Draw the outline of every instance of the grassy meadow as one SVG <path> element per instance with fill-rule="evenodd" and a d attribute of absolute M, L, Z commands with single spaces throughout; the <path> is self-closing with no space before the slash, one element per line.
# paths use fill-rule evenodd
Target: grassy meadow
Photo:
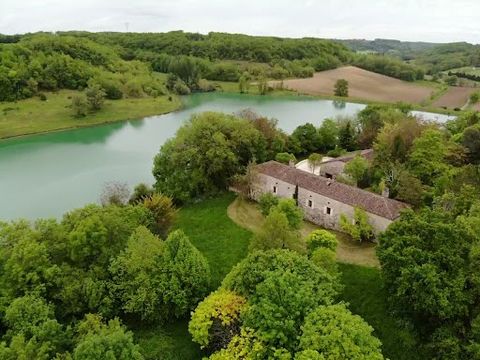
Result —
<path fill-rule="evenodd" d="M 47 101 L 42 101 L 37 97 L 13 102 L 0 102 L 0 139 L 24 135 L 91 126 L 125 120 L 139 119 L 143 117 L 161 114 L 173 111 L 181 107 L 181 103 L 178 97 L 161 96 L 156 98 L 149 97 L 139 98 L 128 98 L 117 100 L 106 100 L 102 110 L 93 113 L 89 113 L 84 117 L 79 118 L 74 116 L 71 107 L 71 97 L 79 92 L 68 90 L 62 90 L 54 93 L 46 93 Z"/>

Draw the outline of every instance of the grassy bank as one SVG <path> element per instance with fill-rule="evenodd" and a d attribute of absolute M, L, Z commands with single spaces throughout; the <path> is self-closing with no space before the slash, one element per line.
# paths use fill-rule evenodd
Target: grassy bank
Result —
<path fill-rule="evenodd" d="M 48 132 L 96 125 L 125 120 L 138 119 L 148 116 L 156 115 L 173 111 L 181 107 L 180 98 L 172 97 L 171 102 L 167 95 L 156 98 L 123 99 L 113 101 L 107 100 L 101 110 L 81 118 L 74 117 L 71 107 L 71 98 L 77 91 L 63 90 L 55 93 L 46 93 L 47 101 L 42 101 L 37 97 L 15 102 L 0 102 L 0 138 L 5 138 L 31 134 Z"/>

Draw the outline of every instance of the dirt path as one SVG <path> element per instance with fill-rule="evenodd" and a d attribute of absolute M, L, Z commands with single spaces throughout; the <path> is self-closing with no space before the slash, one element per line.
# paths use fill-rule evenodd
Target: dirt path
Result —
<path fill-rule="evenodd" d="M 346 79 L 349 83 L 349 96 L 356 99 L 360 99 L 372 101 L 391 102 L 396 102 L 401 101 L 418 104 L 429 99 L 434 91 L 432 88 L 400 80 L 351 66 L 347 66 L 336 69 L 315 73 L 313 78 L 284 80 L 283 84 L 285 88 L 308 94 L 333 96 L 334 92 L 334 87 L 337 80 L 342 79 Z M 276 83 L 272 81 L 272 86 Z"/>
<path fill-rule="evenodd" d="M 350 263 L 358 265 L 373 267 L 379 267 L 379 263 L 375 253 L 375 245 L 370 243 L 361 244 L 352 241 L 345 235 L 337 232 L 333 232 L 337 237 L 338 242 L 337 253 L 337 259 L 339 262 Z M 227 214 L 236 224 L 253 232 L 258 231 L 263 224 L 264 218 L 255 203 L 243 200 L 237 197 L 229 206 L 227 210 Z M 309 222 L 304 222 L 300 232 L 304 238 L 313 231 L 322 228 Z"/>

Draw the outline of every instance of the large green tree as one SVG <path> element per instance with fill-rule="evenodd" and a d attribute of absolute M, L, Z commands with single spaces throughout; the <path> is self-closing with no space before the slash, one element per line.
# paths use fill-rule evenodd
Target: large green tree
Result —
<path fill-rule="evenodd" d="M 143 321 L 152 321 L 165 320 L 166 316 L 162 296 L 161 289 L 159 285 L 159 275 L 162 271 L 160 266 L 163 253 L 163 243 L 161 239 L 151 233 L 147 228 L 140 226 L 133 232 L 128 241 L 126 249 L 120 253 L 118 257 L 112 261 L 110 268 L 112 275 L 111 287 L 115 297 L 119 300 L 119 304 L 126 313 L 137 314 Z"/>
<path fill-rule="evenodd" d="M 78 338 L 78 342 L 73 352 L 73 360 L 80 360 L 116 359 L 121 360 L 143 360 L 143 356 L 141 355 L 139 346 L 134 343 L 133 334 L 125 329 L 118 319 L 111 320 L 107 323 L 103 322 L 101 316 L 90 314 L 85 317 L 85 319 L 77 325 Z"/>
<path fill-rule="evenodd" d="M 384 359 L 381 352 L 381 342 L 372 335 L 373 328 L 366 323 L 360 316 L 354 315 L 348 310 L 344 304 L 338 304 L 329 306 L 321 306 L 308 314 L 302 327 L 302 334 L 300 338 L 300 349 L 305 350 L 315 351 L 325 359 L 378 360 Z"/>
<path fill-rule="evenodd" d="M 479 235 L 475 230 L 479 218 L 477 213 L 471 211 L 462 217 L 456 218 L 450 213 L 441 209 L 424 209 L 418 213 L 408 211 L 402 214 L 400 220 L 392 224 L 379 238 L 378 254 L 386 287 L 393 307 L 402 315 L 412 321 L 430 346 L 428 348 L 435 353 L 437 359 L 449 359 L 449 352 L 439 351 L 445 348 L 447 339 L 457 343 L 461 353 L 460 358 L 468 358 L 465 352 L 465 336 L 469 331 L 469 323 L 478 309 L 474 299 L 478 297 L 480 285 L 475 267 L 478 260 Z"/>
<path fill-rule="evenodd" d="M 190 121 L 178 130 L 176 136 L 165 143 L 162 147 L 159 154 L 155 157 L 153 173 L 156 180 L 155 186 L 157 190 L 180 201 L 185 201 L 226 189 L 229 180 L 233 175 L 243 172 L 250 161 L 254 159 L 261 163 L 265 158 L 265 140 L 261 134 L 249 121 L 232 116 L 218 113 L 207 112 L 202 114 L 193 116 Z"/>

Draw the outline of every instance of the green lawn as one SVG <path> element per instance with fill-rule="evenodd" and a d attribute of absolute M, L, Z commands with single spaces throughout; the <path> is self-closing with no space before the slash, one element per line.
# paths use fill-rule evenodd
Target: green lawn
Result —
<path fill-rule="evenodd" d="M 345 287 L 340 300 L 350 303 L 350 307 L 351 311 L 365 319 L 375 330 L 375 334 L 382 342 L 383 346 L 382 350 L 385 357 L 391 360 L 417 360 L 424 359 L 416 346 L 415 339 L 413 333 L 402 327 L 397 320 L 389 314 L 386 303 L 387 295 L 382 288 L 382 283 L 379 270 L 375 268 L 340 263 L 339 265 L 343 275 L 342 280 Z"/>
<path fill-rule="evenodd" d="M 206 257 L 210 265 L 212 276 L 212 290 L 218 287 L 224 277 L 234 265 L 247 255 L 249 239 L 252 233 L 235 224 L 227 215 L 227 208 L 236 196 L 232 194 L 227 194 L 216 198 L 203 201 L 199 203 L 182 208 L 179 213 L 179 217 L 175 227 L 184 231 L 193 243 Z M 202 355 L 198 346 L 192 342 L 188 330 L 188 320 L 182 320 L 168 325 L 134 330 L 136 339 L 142 348 L 142 352 L 147 360 L 188 360 L 201 359 Z"/>
<path fill-rule="evenodd" d="M 0 139 L 9 137 L 89 126 L 124 120 L 132 120 L 173 111 L 181 107 L 181 101 L 176 97 L 172 97 L 170 101 L 168 96 L 161 96 L 157 98 L 148 97 L 135 99 L 107 100 L 101 110 L 81 118 L 74 118 L 71 107 L 71 97 L 79 92 L 68 90 L 64 90 L 54 93 L 46 93 L 47 101 L 42 101 L 37 97 L 14 102 L 0 102 Z"/>
<path fill-rule="evenodd" d="M 206 257 L 210 265 L 212 276 L 212 289 L 217 288 L 225 276 L 233 266 L 246 256 L 248 251 L 248 244 L 251 236 L 251 232 L 240 227 L 233 222 L 227 215 L 227 209 L 230 204 L 235 199 L 235 195 L 231 194 L 227 194 L 217 198 L 211 199 L 183 208 L 180 212 L 176 227 L 181 229 L 185 232 L 192 242 Z"/>
<path fill-rule="evenodd" d="M 141 352 L 146 360 L 197 360 L 201 359 L 203 355 L 199 347 L 192 340 L 188 330 L 188 320 L 181 320 L 171 324 L 148 328 L 134 330 L 136 339 L 141 348 Z"/>

